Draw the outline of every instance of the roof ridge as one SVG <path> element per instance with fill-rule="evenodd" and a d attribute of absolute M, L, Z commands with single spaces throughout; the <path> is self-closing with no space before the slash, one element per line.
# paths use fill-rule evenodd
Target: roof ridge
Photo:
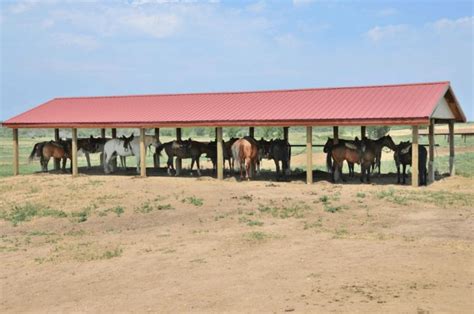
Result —
<path fill-rule="evenodd" d="M 429 85 L 450 84 L 450 81 L 438 81 L 436 82 L 428 82 L 408 83 L 396 84 L 374 85 L 347 86 L 333 87 L 306 88 L 292 89 L 282 89 L 266 90 L 244 91 L 235 91 L 213 92 L 200 92 L 178 93 L 152 94 L 121 95 L 97 96 L 87 96 L 65 97 L 57 97 L 52 100 L 67 99 L 90 99 L 113 98 L 143 97 L 166 96 L 182 96 L 205 95 L 217 95 L 244 94 L 266 93 L 285 92 L 315 91 L 326 90 L 364 88 L 370 88 L 393 87 L 412 86 Z"/>

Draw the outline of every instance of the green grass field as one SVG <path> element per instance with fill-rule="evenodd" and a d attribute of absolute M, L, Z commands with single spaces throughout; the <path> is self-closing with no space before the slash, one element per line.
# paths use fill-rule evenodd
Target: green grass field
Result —
<path fill-rule="evenodd" d="M 21 129 L 19 133 L 20 140 L 19 144 L 20 154 L 20 174 L 28 174 L 40 171 L 39 161 L 28 162 L 28 158 L 33 146 L 37 142 L 53 139 L 53 130 L 35 130 Z M 474 147 L 474 138 L 469 136 L 465 142 L 460 136 L 455 136 L 455 148 L 463 152 L 456 152 L 456 171 L 458 175 L 469 176 L 474 176 L 474 167 L 472 163 L 474 159 L 474 151 L 466 151 L 468 147 Z M 0 177 L 12 176 L 12 133 L 10 129 L 2 128 L 0 132 Z M 448 169 L 448 155 L 438 155 L 438 151 L 442 151 L 449 146 L 444 136 L 436 136 L 435 141 L 439 146 L 435 148 L 435 169 L 440 173 L 446 173 Z M 200 129 L 184 129 L 184 138 L 190 137 L 199 141 L 208 141 L 214 137 L 213 129 L 198 128 Z M 304 144 L 306 139 L 305 129 L 301 127 L 290 128 L 289 138 L 290 144 Z M 313 128 L 313 143 L 323 145 L 326 141 L 328 136 L 332 136 L 332 128 Z M 281 137 L 282 133 L 276 128 L 256 128 L 256 138 L 264 136 L 268 139 L 274 137 Z M 360 135 L 360 129 L 355 127 L 340 128 L 340 138 L 353 138 Z M 224 138 L 232 136 L 243 136 L 248 129 L 224 128 Z M 391 159 L 382 161 L 382 173 L 397 172 L 394 163 Z M 161 129 L 161 142 L 166 142 L 174 139 L 174 129 Z M 90 135 L 98 136 L 101 131 L 97 129 L 86 129 L 79 132 L 79 137 L 86 137 Z M 391 135 L 396 143 L 410 139 L 409 132 L 407 135 Z M 292 147 L 293 156 L 306 153 L 306 147 Z M 118 131 L 118 135 L 135 133 L 139 134 L 138 130 L 128 129 Z M 99 165 L 99 154 L 93 154 L 90 159 L 93 165 Z M 79 167 L 86 166 L 86 159 L 79 155 Z M 147 165 L 153 165 L 152 155 L 147 153 Z M 325 165 L 316 163 L 313 169 L 325 170 Z M 127 159 L 129 167 L 133 167 L 135 162 L 134 157 Z M 427 144 L 428 138 L 425 136 L 420 138 L 420 144 Z M 70 137 L 70 132 L 62 130 L 61 137 Z M 305 165 L 293 165 L 294 168 L 305 170 Z M 322 147 L 314 147 L 313 152 L 322 152 Z M 271 165 L 273 170 L 272 162 L 264 162 L 264 168 Z M 189 167 L 189 159 L 183 162 L 184 167 Z M 404 130 L 400 127 L 394 127 L 392 131 Z M 53 160 L 49 165 L 49 169 L 53 169 Z M 456 125 L 460 128 L 466 125 Z M 148 134 L 153 134 L 151 129 Z"/>

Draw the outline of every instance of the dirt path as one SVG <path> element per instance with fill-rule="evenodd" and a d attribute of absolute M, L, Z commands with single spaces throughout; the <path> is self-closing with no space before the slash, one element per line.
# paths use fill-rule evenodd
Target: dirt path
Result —
<path fill-rule="evenodd" d="M 298 182 L 290 183 L 217 181 L 209 178 L 187 178 L 77 177 L 46 174 L 0 179 L 0 212 L 4 220 L 0 220 L 1 288 L 0 312 L 134 311 L 139 312 L 285 312 L 442 312 L 468 313 L 472 311 L 474 270 L 473 231 L 474 180 L 460 177 L 445 179 L 425 188 L 389 185 L 338 185 L 322 182 L 309 186 Z M 28 221 L 20 214 L 33 213 L 37 213 Z"/>

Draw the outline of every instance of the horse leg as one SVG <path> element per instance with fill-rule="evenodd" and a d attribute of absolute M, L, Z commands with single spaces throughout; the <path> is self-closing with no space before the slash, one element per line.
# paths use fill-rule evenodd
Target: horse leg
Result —
<path fill-rule="evenodd" d="M 370 167 L 367 167 L 366 172 L 367 172 L 366 175 L 366 179 L 367 183 L 370 183 Z"/>
<path fill-rule="evenodd" d="M 201 176 L 200 167 L 199 161 L 199 157 L 197 158 L 196 159 L 196 163 L 198 176 Z"/>
<path fill-rule="evenodd" d="M 246 157 L 245 162 L 246 178 L 248 182 L 250 179 L 250 169 L 252 165 L 251 159 Z"/>
<path fill-rule="evenodd" d="M 91 167 L 90 157 L 89 152 L 85 151 L 85 155 L 87 163 L 87 169 L 90 169 Z"/>
<path fill-rule="evenodd" d="M 397 184 L 400 184 L 400 164 L 398 163 L 396 164 L 397 170 Z"/>
<path fill-rule="evenodd" d="M 365 174 L 367 170 L 365 165 L 362 162 L 361 165 L 361 169 L 360 182 L 362 183 L 364 182 L 364 178 L 363 180 Z M 369 166 L 370 168 L 370 165 Z"/>
<path fill-rule="evenodd" d="M 406 184 L 406 164 L 403 164 L 402 167 L 403 167 L 402 172 L 403 170 L 402 175 L 402 181 L 403 183 L 401 184 Z"/>
<path fill-rule="evenodd" d="M 280 167 L 279 163 L 275 158 L 274 161 L 276 169 L 276 175 L 277 179 L 279 178 L 280 174 Z"/>
<path fill-rule="evenodd" d="M 173 167 L 173 157 L 168 157 L 167 166 L 167 171 L 168 175 L 172 176 L 170 175 L 172 175 L 171 170 L 175 169 Z"/>
<path fill-rule="evenodd" d="M 137 155 L 136 153 L 136 158 L 137 166 L 136 168 L 137 174 L 140 174 L 140 166 L 141 168 L 140 161 L 140 153 L 138 153 Z"/>

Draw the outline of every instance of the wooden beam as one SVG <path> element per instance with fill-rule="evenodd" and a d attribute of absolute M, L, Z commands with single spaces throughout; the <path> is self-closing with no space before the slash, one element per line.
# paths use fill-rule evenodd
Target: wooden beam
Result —
<path fill-rule="evenodd" d="M 217 145 L 217 179 L 219 180 L 223 180 L 224 178 L 224 166 L 223 145 L 223 136 L 222 127 L 218 127 L 217 129 L 216 127 Z"/>
<path fill-rule="evenodd" d="M 307 184 L 312 184 L 313 182 L 313 174 L 312 169 L 313 171 L 312 152 L 312 128 L 313 127 L 310 126 L 306 127 L 306 149 L 307 159 L 306 168 L 307 180 L 306 178 Z"/>
<path fill-rule="evenodd" d="M 60 133 L 58 128 L 54 129 L 54 140 L 57 142 L 59 142 L 60 138 Z M 54 169 L 56 170 L 60 170 L 60 165 L 61 159 L 56 159 L 55 157 L 54 162 Z"/>
<path fill-rule="evenodd" d="M 448 125 L 449 127 L 449 171 L 451 176 L 455 176 L 455 151 L 454 132 L 454 121 L 450 121 Z"/>
<path fill-rule="evenodd" d="M 176 157 L 176 173 L 179 174 L 181 173 L 182 167 L 182 160 L 180 158 Z M 182 129 L 180 128 L 176 128 L 176 139 L 179 141 L 183 140 L 182 139 Z"/>
<path fill-rule="evenodd" d="M 419 157 L 418 150 L 419 146 L 418 141 L 419 136 L 418 131 L 418 126 L 412 126 L 412 161 L 411 170 L 412 182 L 412 186 L 418 186 L 419 184 Z"/>
<path fill-rule="evenodd" d="M 18 129 L 13 129 L 13 174 L 14 176 L 19 175 L 19 142 Z"/>
<path fill-rule="evenodd" d="M 104 154 L 102 153 L 100 153 L 100 166 L 103 167 L 104 159 Z M 101 138 L 103 138 L 103 140 L 106 136 L 106 130 L 107 129 L 103 128 L 101 130 Z M 115 157 L 114 160 L 116 160 Z"/>
<path fill-rule="evenodd" d="M 361 126 L 361 140 L 365 138 L 366 136 L 366 126 Z"/>
<path fill-rule="evenodd" d="M 283 134 L 284 140 L 288 141 L 289 137 L 289 127 L 284 127 L 283 130 Z"/>
<path fill-rule="evenodd" d="M 337 126 L 333 126 L 333 143 L 336 144 L 339 142 L 339 127 Z"/>
<path fill-rule="evenodd" d="M 112 138 L 117 138 L 117 129 L 116 128 L 112 128 L 111 131 Z"/>
<path fill-rule="evenodd" d="M 158 152 L 158 148 L 155 148 L 154 157 L 154 168 L 159 168 L 160 166 L 160 154 Z M 160 129 L 158 128 L 154 128 L 155 136 L 159 142 L 160 134 Z"/>
<path fill-rule="evenodd" d="M 71 161 L 72 173 L 73 176 L 77 176 L 78 174 L 78 158 L 77 153 L 78 148 L 77 141 L 77 130 L 78 129 L 74 128 L 72 130 L 72 153 L 71 151 L 72 156 L 70 157 L 72 157 Z"/>
<path fill-rule="evenodd" d="M 434 166 L 434 147 L 435 143 L 434 134 L 434 122 L 432 119 L 429 126 L 429 133 L 428 137 L 429 143 L 429 152 L 428 173 L 428 181 L 431 183 L 435 181 Z"/>
<path fill-rule="evenodd" d="M 145 137 L 145 130 L 144 128 L 140 128 L 140 176 L 142 177 L 146 177 L 146 156 Z"/>
<path fill-rule="evenodd" d="M 249 127 L 249 136 L 253 138 L 254 138 L 255 128 L 253 127 Z"/>

